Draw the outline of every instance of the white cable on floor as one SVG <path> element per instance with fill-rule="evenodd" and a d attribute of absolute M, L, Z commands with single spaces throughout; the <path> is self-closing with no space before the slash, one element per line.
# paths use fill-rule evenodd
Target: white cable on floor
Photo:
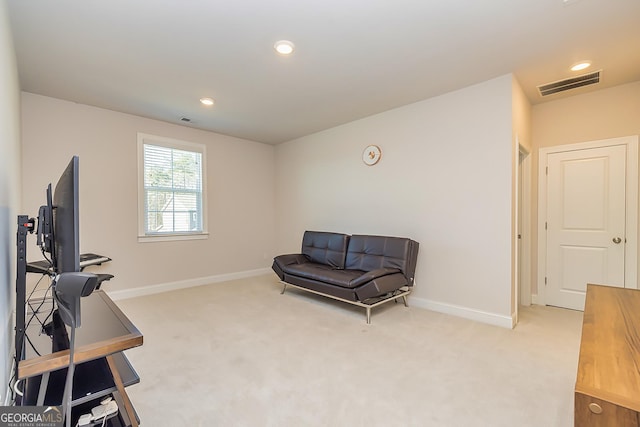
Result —
<path fill-rule="evenodd" d="M 18 387 L 17 389 L 18 384 L 23 380 L 16 380 L 13 387 L 15 393 L 20 396 L 23 397 L 23 393 L 19 391 Z"/>

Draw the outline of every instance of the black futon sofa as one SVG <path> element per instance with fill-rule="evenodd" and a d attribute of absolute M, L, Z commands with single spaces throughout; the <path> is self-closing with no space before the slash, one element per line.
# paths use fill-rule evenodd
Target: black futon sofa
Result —
<path fill-rule="evenodd" d="M 407 238 L 364 235 L 350 235 L 326 232 L 306 231 L 303 237 L 301 253 L 281 255 L 274 258 L 272 268 L 284 285 L 283 294 L 288 285 L 366 308 L 367 323 L 370 323 L 371 308 L 401 297 L 407 307 L 407 297 L 413 284 L 419 243 Z"/>

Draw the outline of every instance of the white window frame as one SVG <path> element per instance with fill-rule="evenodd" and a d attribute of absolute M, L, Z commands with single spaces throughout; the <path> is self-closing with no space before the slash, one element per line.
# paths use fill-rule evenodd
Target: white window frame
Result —
<path fill-rule="evenodd" d="M 138 195 L 138 242 L 142 243 L 153 242 L 206 239 L 209 235 L 207 221 L 207 197 L 206 185 L 207 181 L 206 174 L 206 145 L 164 137 L 142 133 L 137 133 Z M 202 179 L 202 231 L 198 232 L 176 232 L 157 235 L 152 235 L 146 234 L 145 223 L 144 159 L 144 145 L 147 144 L 181 150 L 201 153 Z"/>

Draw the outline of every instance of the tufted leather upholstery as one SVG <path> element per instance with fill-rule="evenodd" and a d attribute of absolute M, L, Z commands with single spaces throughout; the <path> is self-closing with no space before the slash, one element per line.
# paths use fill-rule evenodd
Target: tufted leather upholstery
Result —
<path fill-rule="evenodd" d="M 303 237 L 302 254 L 291 254 L 276 256 L 272 267 L 281 279 L 286 282 L 353 301 L 359 301 L 384 295 L 406 286 L 413 286 L 413 279 L 415 271 L 418 249 L 418 243 L 410 239 L 394 237 L 358 235 L 350 236 L 338 233 L 306 231 Z"/>
<path fill-rule="evenodd" d="M 400 270 L 407 278 L 412 278 L 415 271 L 415 255 L 417 255 L 417 242 L 404 238 L 379 236 L 357 235 L 353 235 L 350 239 L 346 258 L 345 269 L 350 269 L 368 271 L 384 268 L 394 268 Z"/>
<path fill-rule="evenodd" d="M 349 236 L 345 234 L 325 232 L 307 231 L 304 234 L 302 244 L 302 254 L 307 256 L 312 263 L 325 264 L 335 268 L 342 269 L 345 267 L 345 259 L 349 240 Z"/>

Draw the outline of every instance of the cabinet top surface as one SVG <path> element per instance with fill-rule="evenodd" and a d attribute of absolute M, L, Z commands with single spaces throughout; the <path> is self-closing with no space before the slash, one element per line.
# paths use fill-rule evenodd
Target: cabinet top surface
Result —
<path fill-rule="evenodd" d="M 640 290 L 627 289 L 588 284 L 587 289 L 579 359 L 575 391 L 608 401 L 617 405 L 640 411 Z"/>

